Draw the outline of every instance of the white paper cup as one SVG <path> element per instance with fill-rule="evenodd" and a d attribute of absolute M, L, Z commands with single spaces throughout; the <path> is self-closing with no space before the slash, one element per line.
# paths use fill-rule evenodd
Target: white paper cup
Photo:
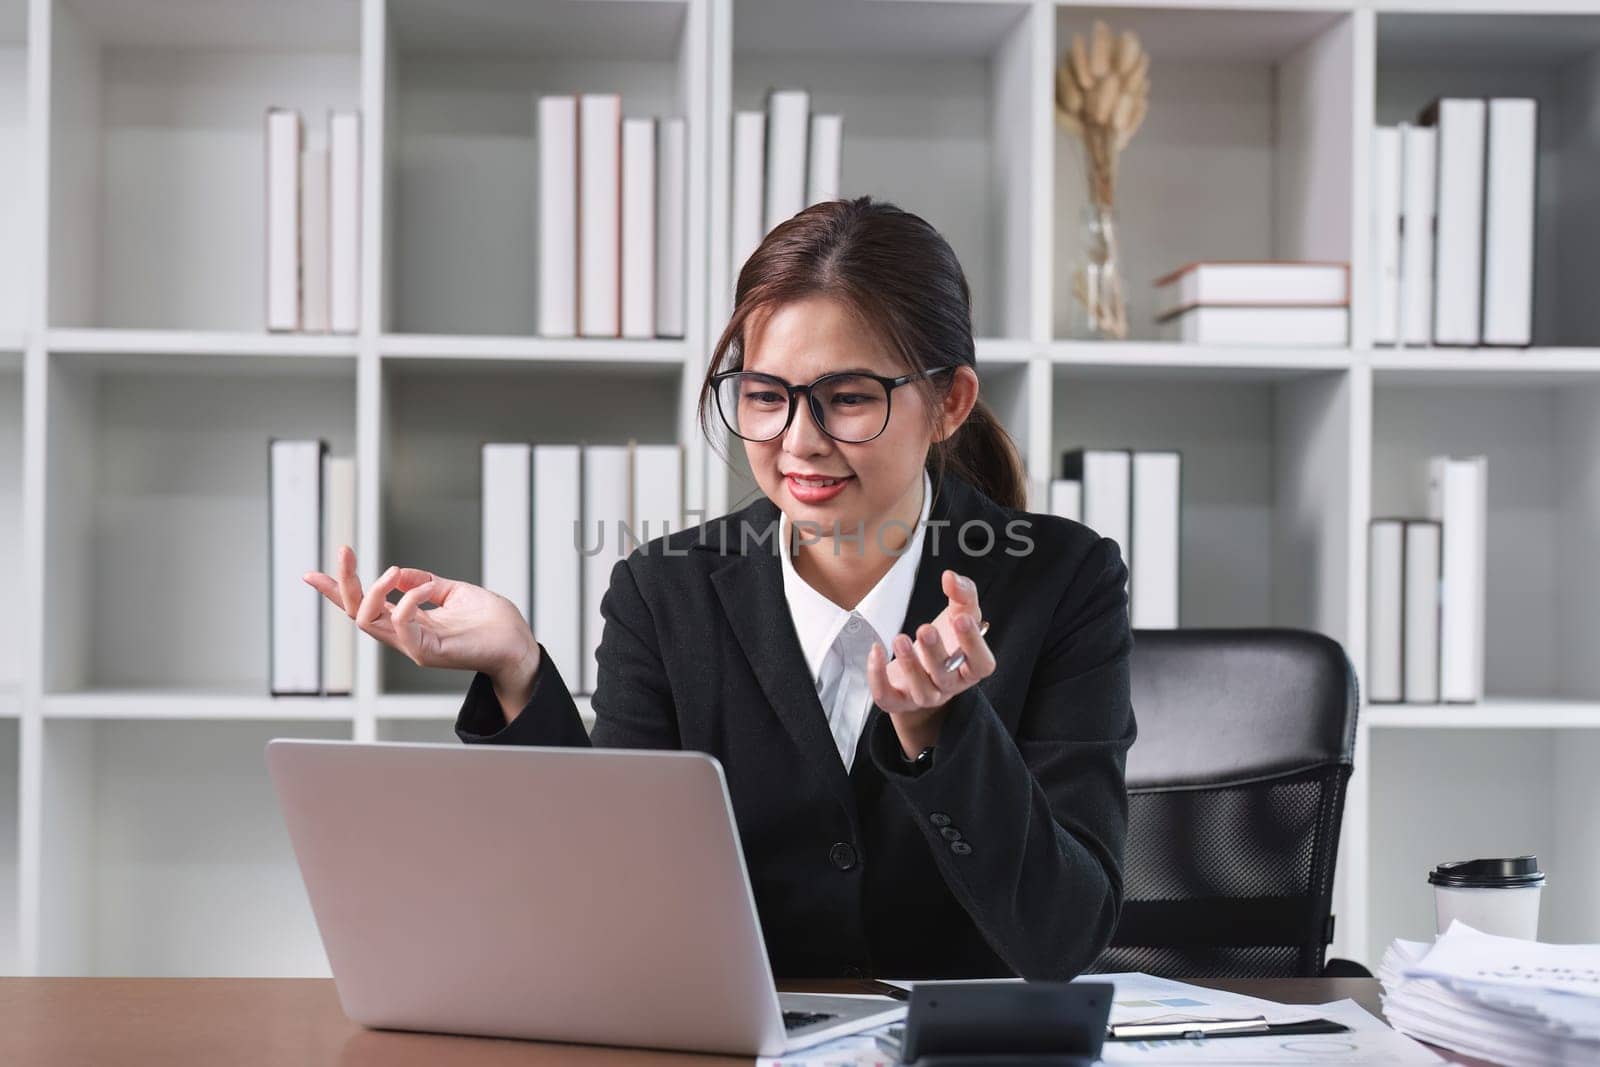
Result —
<path fill-rule="evenodd" d="M 1533 855 L 1507 859 L 1484 859 L 1441 864 L 1428 875 L 1434 889 L 1437 934 L 1444 934 L 1455 919 L 1481 932 L 1527 940 L 1537 940 L 1539 905 L 1545 878 Z"/>

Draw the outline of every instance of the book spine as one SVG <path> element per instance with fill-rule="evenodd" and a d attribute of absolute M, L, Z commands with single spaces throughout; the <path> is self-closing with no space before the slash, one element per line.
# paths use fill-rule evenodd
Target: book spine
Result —
<path fill-rule="evenodd" d="M 1403 699 L 1409 703 L 1437 703 L 1440 698 L 1441 577 L 1441 526 L 1438 522 L 1412 520 L 1404 523 L 1403 599 Z"/>
<path fill-rule="evenodd" d="M 538 333 L 545 338 L 573 338 L 577 331 L 577 284 L 579 268 L 577 225 L 578 210 L 577 97 L 568 95 L 540 97 L 538 116 L 539 179 L 538 202 L 539 248 L 539 284 Z"/>
<path fill-rule="evenodd" d="M 301 247 L 302 261 L 301 282 L 302 328 L 305 332 L 326 333 L 330 328 L 329 251 L 329 153 L 325 147 L 306 147 L 301 159 L 302 211 L 301 218 Z"/>
<path fill-rule="evenodd" d="M 629 447 L 619 445 L 593 445 L 584 447 L 582 460 L 583 510 L 583 618 L 582 692 L 594 693 L 598 680 L 598 651 L 604 624 L 601 602 L 609 587 L 613 566 L 628 554 L 623 527 L 632 527 Z"/>
<path fill-rule="evenodd" d="M 652 540 L 683 528 L 683 449 L 677 445 L 636 445 L 633 454 L 633 533 L 639 544 L 646 544 Z"/>
<path fill-rule="evenodd" d="M 1442 523 L 1442 563 L 1440 657 L 1440 700 L 1453 703 L 1475 703 L 1482 697 L 1485 589 L 1486 461 L 1483 457 L 1461 459 L 1439 456 L 1429 462 L 1429 517 Z"/>
<path fill-rule="evenodd" d="M 273 440 L 269 442 L 269 587 L 270 683 L 272 695 L 311 695 L 321 692 L 320 660 L 322 647 L 322 595 L 302 580 L 305 573 L 322 568 L 321 527 L 322 468 L 326 445 L 319 440 Z"/>
<path fill-rule="evenodd" d="M 356 544 L 356 471 L 354 458 L 326 456 L 324 464 L 323 502 L 323 571 L 337 578 L 339 546 Z M 357 629 L 346 613 L 323 597 L 323 691 L 330 695 L 347 695 L 353 691 L 354 683 Z"/>
<path fill-rule="evenodd" d="M 1050 483 L 1049 506 L 1051 514 L 1077 522 L 1083 522 L 1082 484 L 1079 480 L 1057 479 Z"/>
<path fill-rule="evenodd" d="M 1368 701 L 1376 703 L 1400 702 L 1404 696 L 1402 676 L 1404 600 L 1404 523 L 1398 520 L 1378 519 L 1371 522 L 1369 530 L 1368 607 L 1368 669 L 1366 682 Z"/>
<path fill-rule="evenodd" d="M 738 112 L 734 117 L 732 209 L 730 261 L 730 282 L 736 286 L 740 270 L 764 237 L 764 160 L 766 148 L 766 115 L 761 112 Z"/>
<path fill-rule="evenodd" d="M 1488 130 L 1483 293 L 1483 342 L 1488 345 L 1525 346 L 1532 343 L 1533 262 L 1535 238 L 1537 146 L 1537 101 L 1532 99 L 1494 99 L 1488 103 Z"/>
<path fill-rule="evenodd" d="M 335 112 L 329 116 L 329 221 L 330 237 L 329 260 L 330 324 L 334 333 L 353 334 L 359 330 L 361 306 L 360 248 L 361 238 L 361 118 L 359 112 Z"/>
<path fill-rule="evenodd" d="M 656 254 L 655 247 L 655 123 L 650 118 L 628 118 L 622 123 L 622 260 L 621 264 L 622 308 L 621 332 L 623 337 L 640 339 L 653 337 L 655 321 L 654 307 Z"/>
<path fill-rule="evenodd" d="M 583 94 L 579 100 L 579 198 L 580 234 L 579 333 L 587 337 L 616 337 L 620 335 L 621 102 L 618 94 Z"/>
<path fill-rule="evenodd" d="M 1173 629 L 1179 626 L 1181 457 L 1177 452 L 1133 452 L 1132 460 L 1130 527 L 1131 553 L 1139 568 L 1131 586 L 1131 624 L 1140 629 Z"/>
<path fill-rule="evenodd" d="M 687 223 L 687 125 L 682 117 L 662 120 L 658 129 L 658 180 L 656 266 L 655 332 L 658 337 L 681 338 L 686 335 Z"/>
<path fill-rule="evenodd" d="M 1374 131 L 1374 245 L 1377 274 L 1374 287 L 1375 316 L 1373 326 L 1374 343 L 1382 345 L 1395 345 L 1400 335 L 1401 209 L 1403 193 L 1402 157 L 1399 128 L 1381 127 Z"/>
<path fill-rule="evenodd" d="M 802 90 L 772 90 L 768 97 L 765 234 L 805 208 L 809 112 L 809 92 Z"/>
<path fill-rule="evenodd" d="M 1481 307 L 1485 146 L 1485 101 L 1475 99 L 1443 99 L 1438 106 L 1437 214 L 1434 323 L 1433 341 L 1441 345 L 1476 346 L 1481 338 Z"/>
<path fill-rule="evenodd" d="M 533 449 L 534 536 L 533 557 L 533 630 L 545 651 L 568 679 L 582 679 L 580 660 L 582 649 L 580 634 L 583 616 L 580 579 L 583 559 L 577 548 L 581 517 L 581 459 L 578 445 L 536 445 Z"/>
<path fill-rule="evenodd" d="M 839 198 L 842 151 L 842 116 L 835 114 L 820 114 L 811 116 L 806 197 L 807 206 Z"/>
<path fill-rule="evenodd" d="M 1401 124 L 1404 186 L 1401 285 L 1402 340 L 1406 345 L 1429 345 L 1432 341 L 1434 238 L 1434 210 L 1437 134 L 1434 128 Z"/>
<path fill-rule="evenodd" d="M 482 448 L 482 586 L 510 600 L 525 619 L 532 619 L 530 568 L 532 552 L 531 446 L 519 443 L 486 443 Z"/>
<path fill-rule="evenodd" d="M 266 113 L 266 237 L 267 259 L 266 328 L 270 331 L 294 331 L 300 329 L 300 162 L 302 127 L 299 112 L 272 107 Z"/>

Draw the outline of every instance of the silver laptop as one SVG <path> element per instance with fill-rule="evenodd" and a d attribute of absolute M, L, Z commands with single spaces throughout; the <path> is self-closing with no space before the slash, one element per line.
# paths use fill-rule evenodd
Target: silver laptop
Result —
<path fill-rule="evenodd" d="M 905 1005 L 887 998 L 776 993 L 721 765 L 711 756 L 693 752 L 272 740 L 266 758 L 344 1011 L 368 1027 L 773 1056 L 904 1018 Z"/>

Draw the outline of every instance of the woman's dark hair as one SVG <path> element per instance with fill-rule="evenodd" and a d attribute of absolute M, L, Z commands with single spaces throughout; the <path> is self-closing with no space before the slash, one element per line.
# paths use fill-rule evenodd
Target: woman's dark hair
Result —
<path fill-rule="evenodd" d="M 970 290 L 958 260 L 946 240 L 925 220 L 890 203 L 865 197 L 814 204 L 771 230 L 740 271 L 732 314 L 714 349 L 698 399 L 702 431 L 712 440 L 713 374 L 743 367 L 744 327 L 757 312 L 770 312 L 793 300 L 819 295 L 836 298 L 852 310 L 910 372 L 960 365 L 976 368 Z M 934 443 L 925 462 L 936 489 L 948 469 L 1003 506 L 1026 508 L 1026 474 L 1015 444 L 980 395 L 964 423 L 946 439 Z M 923 392 L 931 428 L 935 428 L 940 398 L 947 393 L 954 375 L 938 374 L 907 384 Z"/>

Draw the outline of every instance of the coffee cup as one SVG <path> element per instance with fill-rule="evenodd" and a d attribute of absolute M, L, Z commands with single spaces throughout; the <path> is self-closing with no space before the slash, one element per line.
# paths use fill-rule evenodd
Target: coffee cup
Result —
<path fill-rule="evenodd" d="M 1434 890 L 1437 934 L 1445 933 L 1453 920 L 1459 920 L 1481 932 L 1536 941 L 1540 898 L 1545 879 L 1535 856 L 1527 855 L 1511 858 L 1470 860 L 1438 864 L 1427 877 Z"/>

